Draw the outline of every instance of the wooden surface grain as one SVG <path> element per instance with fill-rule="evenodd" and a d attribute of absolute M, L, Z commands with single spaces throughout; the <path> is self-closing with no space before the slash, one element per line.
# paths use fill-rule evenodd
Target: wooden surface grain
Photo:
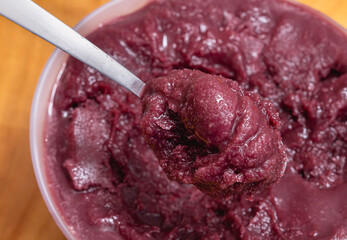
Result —
<path fill-rule="evenodd" d="M 41 72 L 54 47 L 30 33 L 26 31 L 0 16 L 0 185 L 0 239 L 10 240 L 15 239 L 32 240 L 47 239 L 52 240 L 65 239 L 50 215 L 43 201 L 37 186 L 31 163 L 29 143 L 29 119 L 31 103 L 36 85 Z M 70 26 L 77 24 L 79 20 L 98 7 L 107 2 L 107 0 L 51 0 L 47 1 L 39 0 L 34 1 Z M 299 0 L 302 2 L 326 14 L 343 26 L 347 28 L 347 0 Z"/>

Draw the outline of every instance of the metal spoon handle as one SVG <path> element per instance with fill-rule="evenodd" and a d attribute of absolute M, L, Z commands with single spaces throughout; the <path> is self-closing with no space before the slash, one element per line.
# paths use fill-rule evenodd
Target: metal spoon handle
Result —
<path fill-rule="evenodd" d="M 30 0 L 0 0 L 0 15 L 5 17 L 56 46 L 57 47 L 90 66 L 94 68 L 130 91 L 140 97 L 143 88 L 145 83 L 108 55 L 85 38 L 45 10 Z"/>

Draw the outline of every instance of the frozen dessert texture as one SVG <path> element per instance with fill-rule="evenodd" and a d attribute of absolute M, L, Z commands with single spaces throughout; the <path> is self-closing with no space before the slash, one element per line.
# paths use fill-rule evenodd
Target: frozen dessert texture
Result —
<path fill-rule="evenodd" d="M 278 128 L 280 123 L 279 116 L 270 102 L 262 102 L 257 94 L 252 93 L 242 90 L 237 82 L 223 77 L 207 74 L 197 70 L 186 70 L 174 70 L 165 76 L 150 80 L 147 84 L 142 100 L 143 104 L 143 117 L 141 122 L 144 138 L 159 159 L 160 165 L 171 180 L 194 185 L 203 192 L 214 197 L 227 197 L 234 194 L 258 191 L 278 181 L 284 173 L 286 162 L 285 148 L 282 143 Z"/>
<path fill-rule="evenodd" d="M 141 126 L 142 105 L 139 99 L 91 68 L 72 58 L 68 60 L 54 96 L 52 113 L 47 120 L 45 140 L 46 166 L 49 186 L 59 211 L 77 239 L 256 239 L 346 239 L 347 200 L 347 38 L 346 33 L 312 11 L 287 1 L 267 0 L 168 0 L 155 1 L 140 11 L 104 25 L 89 35 L 89 39 L 145 81 L 167 75 L 174 69 L 195 69 L 235 80 L 242 89 L 257 94 L 262 102 L 271 102 L 281 121 L 279 129 L 288 159 L 286 171 L 280 181 L 254 195 L 251 202 L 246 195 L 222 200 L 209 197 L 192 185 L 170 181 L 160 166 L 158 160 L 143 138 Z M 210 131 L 216 131 L 216 135 L 203 132 L 199 132 L 206 141 L 222 143 L 227 137 L 212 126 Z M 222 90 L 226 98 L 234 98 L 235 94 L 229 94 L 229 90 Z M 193 119 L 194 126 L 205 123 Z M 209 147 L 206 151 L 217 151 Z"/>

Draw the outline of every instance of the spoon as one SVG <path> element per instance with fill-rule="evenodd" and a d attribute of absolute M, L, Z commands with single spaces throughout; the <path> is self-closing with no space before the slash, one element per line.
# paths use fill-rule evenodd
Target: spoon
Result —
<path fill-rule="evenodd" d="M 133 93 L 137 96 L 140 97 L 144 88 L 145 83 L 123 66 L 92 43 L 88 40 L 42 8 L 30 0 L 0 0 L 0 15 L 1 15 L 17 24 L 54 45 L 67 53 L 100 72 Z"/>

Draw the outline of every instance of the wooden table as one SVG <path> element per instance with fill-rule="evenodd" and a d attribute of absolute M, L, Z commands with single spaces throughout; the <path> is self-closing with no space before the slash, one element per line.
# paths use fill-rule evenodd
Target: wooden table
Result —
<path fill-rule="evenodd" d="M 42 40 L 0 16 L 0 185 L 0 238 L 7 240 L 17 239 L 32 240 L 47 239 L 52 240 L 65 238 L 55 224 L 43 201 L 37 186 L 31 163 L 29 144 L 29 119 L 31 103 L 37 81 L 44 66 L 54 47 Z M 107 0 L 51 0 L 47 1 L 37 0 L 38 4 L 62 20 L 70 26 L 74 26 L 81 19 L 97 7 L 107 2 Z M 347 28 L 347 0 L 299 0 L 327 14 L 343 26 Z"/>

